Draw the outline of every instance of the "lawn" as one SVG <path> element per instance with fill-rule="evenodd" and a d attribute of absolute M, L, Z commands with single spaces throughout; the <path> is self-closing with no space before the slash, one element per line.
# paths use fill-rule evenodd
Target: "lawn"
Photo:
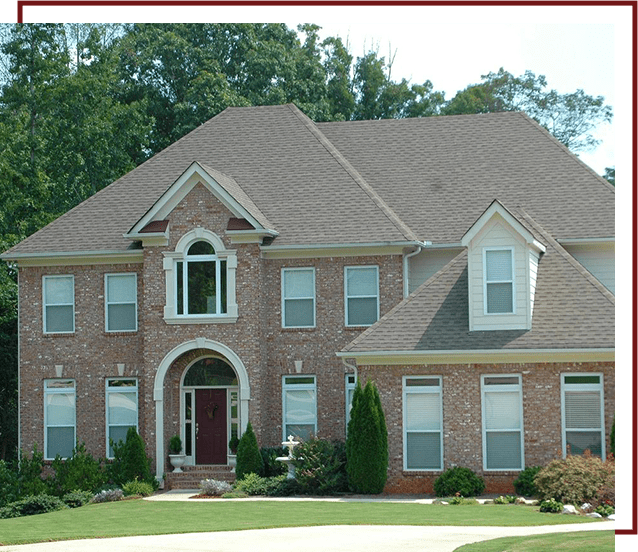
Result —
<path fill-rule="evenodd" d="M 519 537 L 507 537 L 480 542 L 462 546 L 456 549 L 455 552 L 522 552 L 571 551 L 578 550 L 578 552 L 613 552 L 615 548 L 615 538 L 614 531 L 585 531 L 579 532 L 556 534 L 549 534 Z"/>
<path fill-rule="evenodd" d="M 244 501 L 239 499 L 231 501 L 158 502 L 135 500 L 90 505 L 79 508 L 14 519 L 0 520 L 0 545 L 47 541 L 107 537 L 253 529 L 297 526 L 370 524 L 377 525 L 445 525 L 526 526 L 597 522 L 589 518 L 540 513 L 537 507 L 505 505 L 437 505 L 382 503 L 349 503 L 318 501 L 299 502 L 295 501 Z"/>

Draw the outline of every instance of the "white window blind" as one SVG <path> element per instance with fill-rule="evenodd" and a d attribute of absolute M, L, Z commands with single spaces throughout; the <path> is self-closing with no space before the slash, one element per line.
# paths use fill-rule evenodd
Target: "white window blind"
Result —
<path fill-rule="evenodd" d="M 314 269 L 309 268 L 305 269 L 282 269 L 282 326 L 287 328 L 308 327 L 315 327 L 315 278 Z"/>
<path fill-rule="evenodd" d="M 368 326 L 373 324 L 377 321 L 379 314 L 378 267 L 373 266 L 369 267 L 345 267 L 345 292 L 346 326 Z"/>
<path fill-rule="evenodd" d="M 108 274 L 105 276 L 106 298 L 106 325 L 107 331 L 137 331 L 137 281 L 136 274 Z"/>
<path fill-rule="evenodd" d="M 107 428 L 107 449 L 109 452 L 109 458 L 113 458 L 113 448 L 111 442 L 116 444 L 121 441 L 125 441 L 128 430 L 132 427 L 138 430 L 138 388 L 136 379 L 123 378 L 118 379 L 108 379 L 106 383 L 106 406 Z"/>
<path fill-rule="evenodd" d="M 45 414 L 45 459 L 54 459 L 58 455 L 63 458 L 71 457 L 76 444 L 76 400 L 75 384 L 74 380 L 46 380 L 44 388 Z"/>
<path fill-rule="evenodd" d="M 43 300 L 44 310 L 43 317 L 44 333 L 70 333 L 74 332 L 74 276 L 43 276 Z"/>
<path fill-rule="evenodd" d="M 441 470 L 443 466 L 442 415 L 442 405 L 441 382 L 440 377 L 405 377 L 403 387 L 404 464 L 405 470 Z"/>
<path fill-rule="evenodd" d="M 306 441 L 316 434 L 317 417 L 316 398 L 316 382 L 314 376 L 284 376 L 282 390 L 283 430 L 284 441 L 291 435 Z"/>
<path fill-rule="evenodd" d="M 582 454 L 588 449 L 593 454 L 604 458 L 605 452 L 603 383 L 601 374 L 562 374 L 562 419 L 563 441 L 563 454 L 571 453 L 576 455 Z"/>
<path fill-rule="evenodd" d="M 511 249 L 505 249 L 503 250 L 486 250 L 484 259 L 485 261 L 485 292 L 486 296 L 485 303 L 486 313 L 493 314 L 514 313 L 513 296 L 513 271 L 512 258 L 513 254 Z"/>

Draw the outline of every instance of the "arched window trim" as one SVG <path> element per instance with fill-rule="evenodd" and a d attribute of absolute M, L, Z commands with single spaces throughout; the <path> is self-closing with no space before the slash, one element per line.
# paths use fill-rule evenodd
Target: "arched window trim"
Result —
<path fill-rule="evenodd" d="M 239 387 L 239 378 L 236 371 L 230 362 L 223 355 L 217 354 L 206 354 L 201 356 L 190 362 L 184 370 L 181 377 L 180 386 L 183 390 L 184 388 L 192 389 L 201 387 L 204 388 L 232 388 L 234 389 Z M 234 373 L 237 380 L 237 384 L 227 385 L 213 385 L 195 386 L 186 384 L 186 379 L 189 371 L 199 362 L 206 359 L 215 359 L 223 361 Z"/>
<path fill-rule="evenodd" d="M 164 267 L 166 278 L 166 304 L 164 312 L 164 319 L 167 324 L 202 323 L 235 323 L 237 318 L 236 290 L 235 286 L 237 262 L 236 251 L 226 249 L 224 244 L 220 237 L 210 231 L 200 227 L 193 230 L 182 236 L 176 245 L 174 252 L 164 252 Z M 226 261 L 226 312 L 217 314 L 177 314 L 177 278 L 178 262 L 184 263 L 190 259 L 196 259 L 201 260 L 216 260 L 216 273 L 219 274 L 222 261 Z M 198 241 L 205 241 L 211 244 L 216 255 L 206 256 L 202 255 L 190 256 L 187 253 L 191 245 Z"/>

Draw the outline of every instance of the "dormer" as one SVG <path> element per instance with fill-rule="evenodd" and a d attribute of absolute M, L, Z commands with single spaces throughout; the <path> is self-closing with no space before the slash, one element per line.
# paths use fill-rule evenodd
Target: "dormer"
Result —
<path fill-rule="evenodd" d="M 468 249 L 468 281 L 469 331 L 510 330 L 531 330 L 536 284 L 536 278 L 540 256 L 544 253 L 546 248 L 523 223 L 499 202 L 495 200 L 468 230 L 461 240 L 462 245 Z"/>

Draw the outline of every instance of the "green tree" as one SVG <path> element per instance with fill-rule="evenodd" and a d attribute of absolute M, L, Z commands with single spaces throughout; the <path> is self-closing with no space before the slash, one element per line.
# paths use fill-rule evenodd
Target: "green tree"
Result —
<path fill-rule="evenodd" d="M 388 458 L 387 433 L 383 411 L 381 407 L 378 392 L 372 382 L 368 381 L 362 391 L 359 381 L 353 395 L 352 407 L 346 444 L 346 448 L 348 481 L 352 489 L 357 492 L 372 494 L 382 492 L 387 479 Z"/>
<path fill-rule="evenodd" d="M 605 105 L 603 96 L 594 97 L 587 95 L 580 89 L 573 93 L 561 94 L 554 90 L 547 90 L 547 82 L 545 77 L 528 70 L 522 75 L 517 77 L 501 68 L 496 72 L 481 76 L 483 83 L 471 85 L 461 91 L 444 106 L 442 113 L 447 115 L 458 114 L 484 113 L 504 111 L 523 111 L 545 128 L 573 152 L 588 151 L 600 143 L 593 137 L 592 132 L 598 125 L 612 121 L 612 107 Z"/>
<path fill-rule="evenodd" d="M 615 186 L 615 167 L 607 167 L 603 176 L 604 179 L 614 186 Z"/>
<path fill-rule="evenodd" d="M 252 473 L 262 476 L 264 471 L 263 459 L 260 452 L 255 433 L 250 422 L 248 422 L 246 430 L 240 440 L 237 450 L 236 476 L 237 480 L 243 479 L 247 474 Z"/>

